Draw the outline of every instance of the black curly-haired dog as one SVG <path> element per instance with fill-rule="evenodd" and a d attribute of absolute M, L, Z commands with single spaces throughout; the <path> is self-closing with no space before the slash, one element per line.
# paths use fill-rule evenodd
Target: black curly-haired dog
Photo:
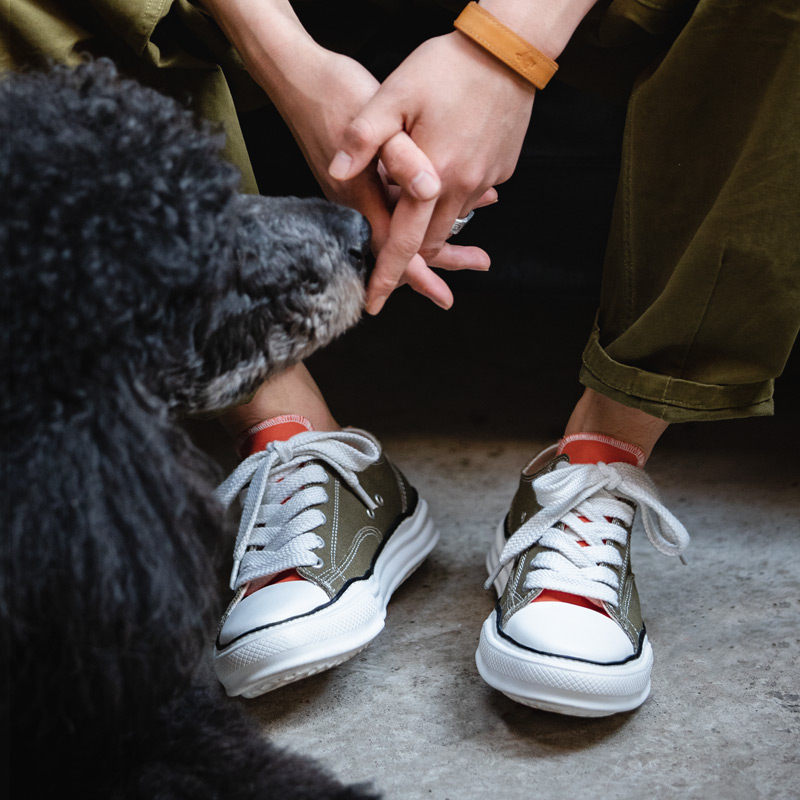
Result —
<path fill-rule="evenodd" d="M 212 495 L 214 471 L 173 420 L 174 413 L 222 408 L 251 391 L 274 370 L 295 362 L 351 325 L 360 314 L 367 225 L 357 213 L 319 201 L 241 196 L 237 191 L 238 175 L 219 158 L 220 137 L 200 128 L 180 105 L 117 75 L 110 62 L 7 78 L 0 86 L 0 105 L 11 121 L 0 167 L 5 222 L 0 233 L 3 264 L 2 320 L 5 354 L 2 375 L 2 430 L 8 492 L 3 556 L 2 663 L 10 696 L 12 763 L 17 787 L 38 798 L 55 783 L 91 798 L 353 798 L 370 796 L 363 789 L 342 786 L 306 760 L 286 754 L 261 740 L 257 730 L 205 675 L 206 646 L 219 609 L 216 564 L 226 548 L 225 525 Z"/>

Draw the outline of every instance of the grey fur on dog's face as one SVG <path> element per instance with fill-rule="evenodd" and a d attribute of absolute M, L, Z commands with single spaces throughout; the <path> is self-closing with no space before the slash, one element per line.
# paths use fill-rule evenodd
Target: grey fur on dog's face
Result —
<path fill-rule="evenodd" d="M 238 228 L 229 281 L 217 290 L 207 316 L 198 317 L 189 344 L 175 359 L 186 367 L 175 374 L 169 384 L 174 401 L 191 410 L 222 408 L 255 389 L 276 366 L 293 364 L 329 342 L 359 318 L 363 305 L 363 260 L 370 230 L 365 220 L 355 212 L 320 200 L 242 196 L 238 197 Z M 192 359 L 184 358 L 192 347 Z"/>
<path fill-rule="evenodd" d="M 38 416 L 75 414 L 87 406 L 87 397 L 112 397 L 123 382 L 171 407 L 203 412 L 231 405 L 254 389 L 273 372 L 294 363 L 356 322 L 363 303 L 363 260 L 369 228 L 358 213 L 321 201 L 241 196 L 237 172 L 220 158 L 221 139 L 174 101 L 118 76 L 111 63 L 100 61 L 71 70 L 58 66 L 47 76 L 30 74 L 2 82 L 2 107 L 15 109 L 5 158 L 0 160 L 0 179 L 9 205 L 7 226 L 0 227 L 0 251 L 8 262 L 2 309 L 11 356 L 2 380 L 4 423 L 13 431 L 26 426 L 26 405 L 13 402 L 12 393 L 23 391 L 38 404 Z"/>

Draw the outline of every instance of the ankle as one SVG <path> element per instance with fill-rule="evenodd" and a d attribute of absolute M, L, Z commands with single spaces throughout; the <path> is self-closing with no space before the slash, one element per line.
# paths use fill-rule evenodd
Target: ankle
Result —
<path fill-rule="evenodd" d="M 262 385 L 249 403 L 231 410 L 220 418 L 221 423 L 231 437 L 236 441 L 248 430 L 267 420 L 288 415 L 299 415 L 308 420 L 316 431 L 332 431 L 341 429 L 327 406 L 322 394 L 311 376 L 301 363 L 273 377 Z"/>
<path fill-rule="evenodd" d="M 580 433 L 590 433 L 603 435 L 639 447 L 643 453 L 645 461 L 650 455 L 655 445 L 668 426 L 666 422 L 637 409 L 628 407 L 587 388 L 575 408 L 566 426 L 565 435 Z"/>

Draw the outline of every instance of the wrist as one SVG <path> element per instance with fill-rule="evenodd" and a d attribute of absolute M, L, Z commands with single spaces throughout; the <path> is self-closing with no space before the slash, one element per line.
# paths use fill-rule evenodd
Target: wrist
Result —
<path fill-rule="evenodd" d="M 492 91 L 500 91 L 501 87 L 512 86 L 532 99 L 536 91 L 536 87 L 502 61 L 487 48 L 459 30 L 455 30 L 445 36 L 452 39 L 452 47 L 466 60 L 479 71 L 475 76 L 475 80 L 480 80 L 482 85 L 487 85 L 488 77 L 493 76 L 494 82 Z"/>
<path fill-rule="evenodd" d="M 580 22 L 597 0 L 532 0 L 522 3 L 512 0 L 480 0 L 480 6 L 550 59 L 555 60 L 562 52 Z"/>

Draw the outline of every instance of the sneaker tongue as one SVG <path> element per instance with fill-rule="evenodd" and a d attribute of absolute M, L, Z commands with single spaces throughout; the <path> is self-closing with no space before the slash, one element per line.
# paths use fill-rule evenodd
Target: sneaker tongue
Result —
<path fill-rule="evenodd" d="M 237 445 L 237 449 L 241 457 L 245 458 L 266 448 L 269 443 L 275 441 L 285 441 L 297 434 L 314 430 L 312 424 L 304 417 L 300 415 L 282 415 L 261 422 L 245 431 Z"/>
<path fill-rule="evenodd" d="M 644 453 L 638 446 L 600 434 L 588 433 L 570 434 L 562 439 L 556 455 L 568 455 L 571 464 L 591 464 L 601 462 L 607 463 L 624 462 L 642 468 L 645 461 Z"/>

